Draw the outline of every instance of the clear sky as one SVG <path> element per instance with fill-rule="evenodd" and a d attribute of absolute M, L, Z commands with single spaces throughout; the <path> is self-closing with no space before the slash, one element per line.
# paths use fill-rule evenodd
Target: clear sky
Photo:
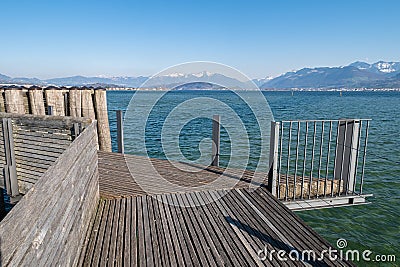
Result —
<path fill-rule="evenodd" d="M 172 65 L 190 61 L 216 61 L 236 68 L 253 78 L 259 78 L 271 75 L 275 76 L 288 71 L 305 67 L 346 65 L 357 60 L 372 62 L 380 60 L 400 61 L 400 0 L 345 0 L 250 1 L 219 0 L 177 1 L 172 0 L 160 1 L 102 1 L 68 0 L 36 1 L 2 0 L 0 4 L 0 73 L 15 77 L 33 77 L 46 78 L 77 75 L 135 76 L 152 74 Z"/>

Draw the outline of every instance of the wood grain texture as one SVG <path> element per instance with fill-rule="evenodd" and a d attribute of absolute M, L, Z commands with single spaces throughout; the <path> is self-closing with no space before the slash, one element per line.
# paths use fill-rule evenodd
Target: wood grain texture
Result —
<path fill-rule="evenodd" d="M 93 122 L 82 133 L 57 159 L 42 176 L 33 187 L 11 211 L 0 224 L 0 231 L 1 241 L 0 247 L 2 258 L 1 266 L 33 265 L 38 266 L 49 265 L 53 266 L 62 265 L 76 265 L 80 251 L 85 241 L 84 237 L 97 205 L 99 197 L 98 184 L 97 151 L 97 139 L 96 126 Z"/>
<path fill-rule="evenodd" d="M 99 141 L 99 147 L 101 151 L 111 152 L 112 151 L 111 144 L 111 138 L 108 117 L 107 108 L 107 104 L 106 91 L 101 89 L 97 89 L 94 91 L 95 97 L 95 102 L 94 104 L 97 122 Z"/>

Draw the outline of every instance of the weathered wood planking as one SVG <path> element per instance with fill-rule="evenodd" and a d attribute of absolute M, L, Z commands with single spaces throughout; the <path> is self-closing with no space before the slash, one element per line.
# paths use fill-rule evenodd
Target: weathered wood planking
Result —
<path fill-rule="evenodd" d="M 5 106 L 4 103 L 5 103 L 4 96 L 4 90 L 0 89 L 0 112 L 6 112 Z"/>
<path fill-rule="evenodd" d="M 23 90 L 18 88 L 7 88 L 9 89 L 5 89 L 5 108 L 6 112 L 11 113 L 25 114 L 25 109 L 23 97 Z"/>
<path fill-rule="evenodd" d="M 101 151 L 111 152 L 112 148 L 111 147 L 111 142 L 108 141 L 111 140 L 109 125 L 107 109 L 106 92 L 105 90 L 98 89 L 94 91 L 95 97 L 95 110 L 96 114 L 99 140 L 99 147 Z"/>
<path fill-rule="evenodd" d="M 77 117 L 86 117 L 98 121 L 99 148 L 105 151 L 111 151 L 111 139 L 109 125 L 107 108 L 106 91 L 103 89 L 95 89 L 84 87 L 80 88 L 76 87 L 69 88 L 58 87 L 52 86 L 45 88 L 34 86 L 29 88 L 14 86 L 0 87 L 0 112 L 16 113 L 21 114 L 45 115 L 49 106 L 53 107 L 53 115 Z"/>
<path fill-rule="evenodd" d="M 0 233 L 1 239 L 0 247 L 3 266 L 33 265 L 38 266 L 75 266 L 82 247 L 84 243 L 84 236 L 99 199 L 98 184 L 97 153 L 97 139 L 96 126 L 93 122 L 64 152 L 44 174 L 35 185 L 33 190 L 29 191 L 4 219 L 0 224 Z"/>
<path fill-rule="evenodd" d="M 33 88 L 28 91 L 30 103 L 30 109 L 33 115 L 44 115 L 46 114 L 45 109 L 44 99 L 43 92 L 41 88 Z"/>
<path fill-rule="evenodd" d="M 65 116 L 65 110 L 64 101 L 63 90 L 61 90 L 56 88 L 54 89 L 46 89 L 45 92 L 46 102 L 48 106 L 52 106 L 54 114 L 52 115 L 59 116 Z"/>
<path fill-rule="evenodd" d="M 87 245 L 82 251 L 78 266 L 112 265 L 117 266 L 275 266 L 355 266 L 350 262 L 339 260 L 332 261 L 329 257 L 318 258 L 323 251 L 333 247 L 268 192 L 266 188 L 260 188 L 255 191 L 247 189 L 217 190 L 148 196 L 141 196 L 109 200 L 101 200 L 92 224 L 87 234 Z M 276 253 L 262 261 L 257 254 L 266 247 L 270 251 L 283 250 L 287 253 L 294 250 L 300 253 L 305 250 L 312 250 L 317 254 L 308 261 L 301 259 L 280 261 Z"/>
<path fill-rule="evenodd" d="M 82 116 L 94 120 L 96 117 L 93 104 L 93 96 L 92 98 L 93 92 L 94 91 L 86 89 L 81 91 L 82 103 Z"/>
<path fill-rule="evenodd" d="M 81 90 L 76 89 L 78 88 L 74 88 L 69 91 L 69 96 L 70 112 L 70 116 L 75 117 L 81 117 L 82 115 L 82 105 Z"/>
<path fill-rule="evenodd" d="M 105 152 L 99 152 L 99 169 L 100 177 L 99 179 L 100 193 L 104 198 L 116 198 L 120 197 L 142 195 L 152 193 L 158 194 L 189 191 L 195 191 L 219 188 L 217 189 L 239 188 L 260 186 L 260 182 L 267 178 L 266 173 L 255 173 L 251 171 L 243 171 L 235 169 L 226 169 L 218 167 L 209 167 L 204 169 L 204 166 L 186 164 L 175 162 L 174 165 L 166 160 L 154 159 L 150 160 L 153 168 L 163 177 L 174 186 L 164 186 L 155 181 L 155 173 L 145 169 L 149 160 L 145 157 L 131 155 Z M 192 171 L 183 171 L 189 167 Z M 152 189 L 148 192 L 144 186 Z M 133 170 L 131 174 L 130 169 Z"/>
<path fill-rule="evenodd" d="M 71 143 L 73 139 L 72 128 L 75 123 L 78 123 L 83 129 L 91 123 L 90 119 L 80 118 L 49 116 L 22 115 L 5 113 L 0 113 L 0 117 L 11 117 L 13 125 L 14 150 L 16 161 L 16 169 L 19 188 L 19 193 L 26 194 L 47 170 L 68 147 Z M 5 157 L 2 132 L 0 134 L 0 163 L 2 167 L 5 163 Z M 0 173 L 0 179 L 3 179 L 3 173 Z"/>

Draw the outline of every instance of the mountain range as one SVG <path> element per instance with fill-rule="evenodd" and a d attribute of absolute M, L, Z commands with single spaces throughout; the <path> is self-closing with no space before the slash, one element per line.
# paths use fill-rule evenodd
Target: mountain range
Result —
<path fill-rule="evenodd" d="M 236 89 L 247 89 L 253 87 L 253 89 L 255 84 L 262 89 L 269 90 L 314 89 L 339 89 L 344 88 L 348 89 L 361 88 L 400 88 L 400 62 L 387 62 L 381 61 L 371 64 L 364 62 L 357 61 L 346 66 L 330 67 L 305 68 L 295 71 L 289 72 L 274 78 L 270 77 L 244 82 L 231 77 L 216 73 L 203 72 L 186 74 L 180 73 L 172 73 L 151 78 L 143 76 L 135 77 L 93 77 L 77 76 L 49 79 L 43 80 L 35 78 L 13 78 L 0 73 L 0 84 L 17 84 L 46 86 L 50 85 L 63 86 L 95 86 L 118 87 L 130 87 L 137 88 L 143 85 L 148 88 L 165 88 L 194 89 L 198 87 L 200 89 L 217 89 L 225 87 Z"/>

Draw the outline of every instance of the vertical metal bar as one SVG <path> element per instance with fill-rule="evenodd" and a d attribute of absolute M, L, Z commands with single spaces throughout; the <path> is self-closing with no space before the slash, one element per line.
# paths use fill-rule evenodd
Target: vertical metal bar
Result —
<path fill-rule="evenodd" d="M 362 128 L 363 122 L 364 121 L 360 120 L 360 123 L 358 131 L 358 139 L 356 155 L 355 168 L 354 181 L 352 191 L 354 194 L 356 190 L 357 175 L 358 169 L 359 156 L 361 139 Z"/>
<path fill-rule="evenodd" d="M 277 184 L 278 192 L 278 199 L 280 199 L 280 191 L 281 185 L 280 187 L 281 179 L 281 173 L 282 159 L 283 141 L 284 128 L 284 124 L 282 121 L 281 126 L 280 143 L 279 161 L 278 178 L 278 186 Z"/>
<path fill-rule="evenodd" d="M 347 133 L 347 125 L 348 121 L 346 119 L 345 122 L 345 127 L 344 136 L 343 145 L 342 158 L 340 172 L 338 188 L 338 193 L 339 197 L 341 194 L 341 186 L 343 178 L 342 176 L 343 174 L 344 163 L 345 157 L 345 149 Z"/>
<path fill-rule="evenodd" d="M 304 190 L 304 185 L 305 173 L 307 157 L 307 150 L 308 132 L 308 127 L 309 121 L 306 121 L 305 127 L 306 127 L 305 137 L 304 150 L 303 168 L 302 178 L 301 187 L 301 198 L 303 198 Z"/>
<path fill-rule="evenodd" d="M 329 170 L 329 165 L 331 146 L 331 142 L 332 132 L 333 124 L 331 120 L 330 122 L 329 130 L 328 147 L 327 155 L 326 168 L 325 180 L 324 191 L 324 197 L 326 197 L 327 184 L 328 180 Z M 330 183 L 333 183 L 333 179 L 332 182 Z"/>
<path fill-rule="evenodd" d="M 124 154 L 124 144 L 123 121 L 123 114 L 122 110 L 118 110 L 116 111 L 117 125 L 117 137 L 118 149 L 118 153 Z"/>
<path fill-rule="evenodd" d="M 333 179 L 331 185 L 331 195 L 333 198 L 334 192 L 334 183 L 336 179 L 336 164 L 338 155 L 339 135 L 340 123 L 340 119 L 337 124 L 337 131 L 336 140 L 335 155 L 333 173 Z"/>
<path fill-rule="evenodd" d="M 48 115 L 54 115 L 54 110 L 53 106 L 48 106 Z"/>
<path fill-rule="evenodd" d="M 212 132 L 212 161 L 211 166 L 219 166 L 220 146 L 220 116 L 218 115 L 213 115 Z"/>
<path fill-rule="evenodd" d="M 309 199 L 311 198 L 311 194 L 313 179 L 312 180 L 314 164 L 315 151 L 316 133 L 316 121 L 313 122 L 314 126 L 313 133 L 312 152 L 311 166 L 310 170 L 309 187 L 309 193 L 308 197 Z"/>
<path fill-rule="evenodd" d="M 320 181 L 321 177 L 321 172 L 322 158 L 323 150 L 324 130 L 324 126 L 325 122 L 323 120 L 321 123 L 321 137 L 320 146 L 319 157 L 318 172 L 317 189 L 316 197 L 318 198 L 319 196 Z"/>
<path fill-rule="evenodd" d="M 287 168 L 286 171 L 286 181 L 285 196 L 285 200 L 289 199 L 288 198 L 289 188 L 288 189 L 289 183 L 289 176 L 290 158 L 290 148 L 291 144 L 292 130 L 292 121 L 290 121 L 289 131 L 288 148 Z"/>
<path fill-rule="evenodd" d="M 277 186 L 278 166 L 278 156 L 279 136 L 280 130 L 279 132 L 280 123 L 278 122 L 273 121 L 271 122 L 270 143 L 269 168 L 268 187 L 273 196 L 277 197 Z"/>
<path fill-rule="evenodd" d="M 294 184 L 293 191 L 293 200 L 297 199 L 296 198 L 296 194 L 297 180 L 298 163 L 299 146 L 300 140 L 300 129 L 301 125 L 300 121 L 298 121 L 297 126 L 297 136 L 296 147 L 296 151 L 295 166 L 294 177 L 293 186 Z"/>
<path fill-rule="evenodd" d="M 366 154 L 367 145 L 368 139 L 369 121 L 367 119 L 366 126 L 366 130 L 365 141 L 363 155 L 362 172 L 360 184 L 360 194 L 362 194 L 363 185 L 364 177 L 365 166 Z"/>

